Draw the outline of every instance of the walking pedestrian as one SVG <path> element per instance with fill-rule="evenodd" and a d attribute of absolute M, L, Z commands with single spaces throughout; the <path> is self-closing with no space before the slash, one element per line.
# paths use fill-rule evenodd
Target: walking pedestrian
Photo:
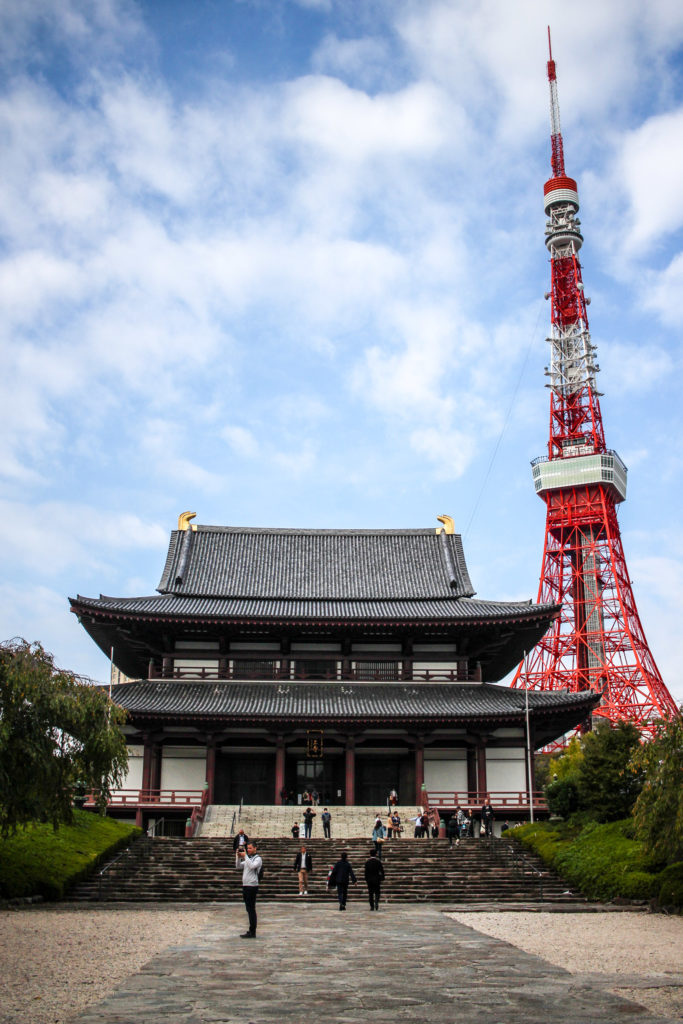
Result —
<path fill-rule="evenodd" d="M 455 838 L 456 846 L 459 845 L 459 827 L 457 815 L 457 810 L 448 820 L 446 827 L 446 833 L 449 843 L 449 848 L 453 848 L 453 841 Z"/>
<path fill-rule="evenodd" d="M 386 831 L 383 824 L 380 816 L 378 815 L 375 822 L 372 834 L 372 838 L 374 845 L 374 849 L 379 859 L 381 860 L 382 854 L 382 846 L 385 840 Z"/>
<path fill-rule="evenodd" d="M 247 912 L 249 925 L 248 930 L 239 936 L 244 939 L 256 937 L 257 924 L 256 903 L 260 880 L 263 870 L 262 858 L 257 854 L 257 844 L 250 840 L 246 847 L 240 845 L 236 851 L 236 867 L 242 871 L 242 888 L 243 898 Z"/>
<path fill-rule="evenodd" d="M 341 851 L 340 860 L 336 862 L 328 878 L 328 887 L 332 888 L 336 887 L 340 911 L 345 911 L 347 902 L 349 882 L 356 884 L 357 880 L 352 867 L 348 861 L 348 855 L 347 851 Z"/>
<path fill-rule="evenodd" d="M 308 896 L 308 877 L 313 869 L 312 858 L 305 845 L 301 845 L 301 850 L 297 853 L 292 870 L 298 872 L 299 892 L 299 896 Z"/>
<path fill-rule="evenodd" d="M 494 814 L 489 795 L 487 793 L 485 802 L 481 809 L 481 822 L 483 829 L 483 834 L 487 836 L 491 836 L 493 830 Z"/>
<path fill-rule="evenodd" d="M 249 841 L 249 836 L 245 833 L 243 828 L 240 828 L 236 834 L 233 839 L 233 851 L 237 851 L 238 847 L 242 847 L 246 848 Z"/>
<path fill-rule="evenodd" d="M 381 893 L 381 884 L 385 877 L 385 873 L 382 861 L 372 849 L 369 858 L 366 862 L 364 872 L 368 890 L 368 894 L 371 911 L 378 911 Z"/>
<path fill-rule="evenodd" d="M 324 838 L 331 839 L 331 815 L 326 806 L 322 812 L 321 819 L 323 827 Z"/>

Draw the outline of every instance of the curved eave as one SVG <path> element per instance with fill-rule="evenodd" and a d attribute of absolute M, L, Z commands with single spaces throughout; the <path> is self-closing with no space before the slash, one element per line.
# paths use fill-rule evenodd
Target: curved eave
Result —
<path fill-rule="evenodd" d="M 229 727 L 256 727 L 298 729 L 310 727 L 368 728 L 382 726 L 386 727 L 423 728 L 490 727 L 510 724 L 525 726 L 525 706 L 473 709 L 450 709 L 422 712 L 414 707 L 397 712 L 389 708 L 379 711 L 364 707 L 357 711 L 297 708 L 273 709 L 266 711 L 222 711 L 216 708 L 200 710 L 165 709 L 161 707 L 128 708 L 123 704 L 131 723 L 149 727 L 171 723 L 175 726 L 211 726 L 217 729 Z M 593 693 L 569 694 L 562 691 L 553 694 L 551 701 L 543 694 L 543 703 L 533 704 L 540 695 L 531 693 L 532 705 L 529 709 L 535 747 L 541 747 L 583 722 L 600 700 L 600 695 Z M 456 702 L 461 691 L 463 701 L 486 700 L 495 691 L 502 701 L 510 700 L 510 689 L 483 684 L 473 687 L 469 684 L 431 687 L 405 685 L 413 697 L 433 698 L 434 692 Z M 137 691 L 143 690 L 142 699 L 148 699 L 153 703 L 161 697 L 162 689 L 148 697 L 144 691 L 149 683 L 119 685 L 115 698 L 124 697 L 129 686 L 132 705 L 136 703 Z M 392 684 L 355 684 L 355 692 L 392 695 Z M 294 684 L 300 696 L 309 696 L 312 702 L 320 697 L 317 687 L 304 684 Z M 331 704 L 339 692 L 334 684 L 327 684 Z M 177 696 L 180 684 L 169 684 L 169 689 Z M 250 684 L 231 684 L 231 686 L 247 686 L 247 693 L 254 689 Z"/>
<path fill-rule="evenodd" d="M 154 624 L 158 623 L 207 625 L 300 627 L 305 626 L 328 627 L 363 627 L 376 628 L 387 624 L 399 626 L 489 626 L 550 621 L 559 615 L 560 605 L 529 605 L 530 613 L 517 610 L 497 615 L 465 616 L 451 615 L 435 616 L 430 618 L 402 616 L 350 617 L 303 616 L 228 616 L 185 613 L 181 614 L 128 611 L 121 609 L 103 608 L 77 599 L 70 599 L 72 612 L 80 617 L 93 616 L 104 622 L 134 621 Z"/>

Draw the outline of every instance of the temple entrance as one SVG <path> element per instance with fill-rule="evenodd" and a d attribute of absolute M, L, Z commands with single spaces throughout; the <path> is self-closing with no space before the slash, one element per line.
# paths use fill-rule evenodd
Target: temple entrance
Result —
<path fill-rule="evenodd" d="M 244 803 L 261 805 L 272 804 L 274 800 L 275 770 L 274 754 L 260 754 L 254 753 L 230 754 L 221 752 L 216 755 L 216 765 L 214 791 L 214 802 L 221 804 L 237 804 L 243 799 Z"/>
<path fill-rule="evenodd" d="M 405 760 L 397 756 L 357 756 L 356 763 L 356 804 L 362 806 L 377 805 L 378 810 L 386 806 L 389 794 L 393 790 L 397 790 L 401 801 L 402 782 L 405 783 L 405 770 L 401 772 Z"/>
<path fill-rule="evenodd" d="M 322 758 L 293 758 L 289 764 L 287 773 L 288 781 L 287 788 L 290 795 L 289 802 L 298 805 L 298 797 L 305 792 L 311 792 L 315 790 L 318 794 L 320 807 L 344 803 L 343 772 L 343 758 L 336 756 L 326 756 Z"/>

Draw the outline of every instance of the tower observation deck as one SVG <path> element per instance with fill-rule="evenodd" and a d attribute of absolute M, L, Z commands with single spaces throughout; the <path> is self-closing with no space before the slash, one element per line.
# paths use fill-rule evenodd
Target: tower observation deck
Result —
<path fill-rule="evenodd" d="M 518 669 L 511 686 L 537 690 L 593 690 L 603 695 L 595 713 L 612 721 L 629 720 L 648 733 L 657 719 L 679 713 L 648 647 L 636 606 L 620 536 L 616 506 L 626 498 L 627 469 L 615 451 L 606 447 L 597 380 L 596 346 L 591 341 L 579 253 L 583 243 L 577 184 L 565 171 L 555 63 L 550 49 L 547 70 L 550 89 L 551 153 L 552 175 L 544 185 L 545 241 L 551 263 L 551 301 L 550 358 L 546 373 L 550 395 L 550 422 L 547 454 L 532 461 L 534 488 L 546 505 L 546 525 L 538 603 L 560 603 L 563 611 Z"/>

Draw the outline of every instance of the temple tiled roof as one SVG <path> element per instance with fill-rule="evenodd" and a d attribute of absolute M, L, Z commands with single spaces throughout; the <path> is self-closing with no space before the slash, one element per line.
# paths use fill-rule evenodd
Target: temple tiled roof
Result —
<path fill-rule="evenodd" d="M 292 600 L 374 600 L 385 601 L 418 600 L 472 596 L 474 592 L 467 570 L 460 535 L 437 533 L 433 530 L 287 530 L 197 526 L 196 531 L 172 531 L 165 567 L 158 587 L 159 593 L 211 597 Z"/>
<path fill-rule="evenodd" d="M 195 719 L 251 722 L 286 721 L 297 723 L 363 722 L 444 723 L 524 720 L 527 695 L 525 691 L 490 684 L 364 683 L 301 683 L 202 681 L 143 681 L 115 685 L 112 691 L 113 700 L 129 711 L 132 720 L 171 718 L 175 721 Z M 552 719 L 555 736 L 579 723 L 600 700 L 594 692 L 570 693 L 566 691 L 530 692 L 527 697 L 537 739 L 543 735 L 543 719 Z"/>
<path fill-rule="evenodd" d="M 466 623 L 547 620 L 555 610 L 554 605 L 536 605 L 529 602 L 501 602 L 449 597 L 445 598 L 406 600 L 324 600 L 187 596 L 165 594 L 131 598 L 102 597 L 95 599 L 78 596 L 72 603 L 79 612 L 93 611 L 116 616 L 139 615 L 150 618 L 228 620 L 257 620 L 276 619 L 280 621 L 312 620 L 333 622 L 392 621 L 462 621 Z"/>

